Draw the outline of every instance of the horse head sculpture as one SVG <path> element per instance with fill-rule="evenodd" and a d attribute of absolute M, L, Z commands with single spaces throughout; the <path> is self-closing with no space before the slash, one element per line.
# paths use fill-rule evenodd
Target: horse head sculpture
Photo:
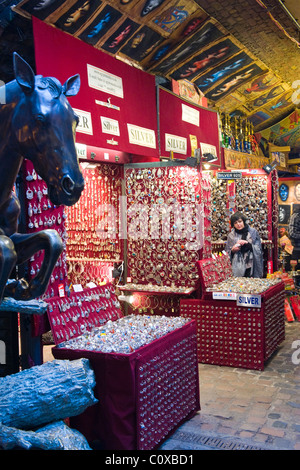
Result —
<path fill-rule="evenodd" d="M 15 80 L 6 86 L 6 104 L 14 103 L 11 118 L 11 127 L 18 146 L 17 151 L 20 155 L 32 161 L 36 171 L 46 183 L 50 200 L 56 205 L 72 205 L 77 202 L 83 189 L 84 181 L 78 165 L 75 146 L 75 130 L 78 120 L 66 97 L 76 95 L 80 87 L 80 79 L 78 75 L 71 77 L 62 86 L 56 78 L 39 76 L 35 76 L 30 66 L 19 56 L 15 52 L 14 59 Z"/>
<path fill-rule="evenodd" d="M 15 80 L 5 85 L 4 102 L 0 104 L 0 133 L 1 137 L 0 150 L 0 302 L 4 295 L 27 300 L 34 298 L 45 292 L 53 269 L 63 248 L 62 242 L 56 231 L 50 229 L 30 234 L 17 234 L 17 223 L 20 210 L 19 202 L 12 191 L 19 170 L 24 157 L 31 161 L 36 171 L 47 185 L 49 198 L 53 204 L 70 206 L 77 202 L 84 188 L 84 181 L 79 165 L 75 145 L 75 131 L 78 120 L 66 97 L 76 95 L 80 87 L 79 75 L 72 76 L 62 85 L 56 78 L 50 77 L 36 76 L 30 66 L 18 54 L 13 53 Z M 13 268 L 29 259 L 33 254 L 41 250 L 45 251 L 44 260 L 38 274 L 29 283 L 24 279 L 7 282 Z"/>

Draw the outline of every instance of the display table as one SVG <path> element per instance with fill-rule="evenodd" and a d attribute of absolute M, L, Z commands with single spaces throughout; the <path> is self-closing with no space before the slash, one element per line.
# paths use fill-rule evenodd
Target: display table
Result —
<path fill-rule="evenodd" d="M 154 339 L 135 349 L 129 349 L 128 353 L 104 352 L 93 350 L 82 338 L 89 338 L 89 331 L 96 325 L 99 337 L 106 335 L 105 328 L 108 324 L 122 339 L 119 344 L 125 344 L 124 337 L 120 335 L 120 323 L 129 320 L 128 316 L 124 317 L 119 308 L 113 285 L 109 284 L 92 289 L 87 289 L 80 293 L 73 293 L 70 297 L 61 299 L 51 299 L 48 311 L 49 320 L 53 330 L 53 336 L 57 345 L 52 350 L 55 359 L 71 359 L 88 358 L 96 378 L 95 396 L 100 401 L 80 415 L 69 419 L 71 426 L 81 432 L 90 443 L 97 442 L 99 447 L 110 450 L 148 450 L 156 448 L 174 429 L 200 409 L 196 329 L 195 321 L 181 321 L 179 316 L 172 331 L 165 329 L 160 337 L 153 327 L 154 316 L 142 316 L 154 331 Z M 159 318 L 163 324 L 172 323 L 172 318 Z M 75 341 L 77 345 L 70 350 L 70 343 Z M 77 346 L 79 338 L 81 347 Z M 134 320 L 139 316 L 133 315 Z"/>
<path fill-rule="evenodd" d="M 218 259 L 216 263 L 209 260 L 203 260 L 198 263 L 201 274 L 203 294 L 201 299 L 181 299 L 180 306 L 180 313 L 183 317 L 194 319 L 197 324 L 197 339 L 198 361 L 204 363 L 250 369 L 263 370 L 266 362 L 276 350 L 285 338 L 284 298 L 285 300 L 284 283 L 280 281 L 260 294 L 236 294 L 235 292 L 221 291 L 216 288 L 219 284 L 215 284 L 215 291 L 213 286 L 215 282 L 221 283 L 228 273 L 228 257 L 222 256 L 223 260 Z M 239 304 L 239 300 L 247 299 L 248 304 Z M 246 285 L 248 280 L 241 277 L 241 284 Z M 213 272 L 214 263 L 219 269 L 217 274 Z M 219 268 L 224 263 L 224 270 Z"/>
<path fill-rule="evenodd" d="M 52 351 L 55 358 L 72 360 L 83 357 L 88 358 L 95 373 L 96 381 L 95 396 L 99 399 L 99 403 L 89 408 L 82 414 L 70 419 L 70 425 L 82 433 L 89 442 L 98 441 L 104 449 L 113 450 L 148 450 L 156 448 L 173 430 L 185 420 L 190 418 L 200 409 L 196 335 L 196 325 L 194 321 L 190 321 L 186 325 L 147 345 L 142 347 L 130 354 L 103 353 L 84 350 L 73 350 L 55 347 Z"/>

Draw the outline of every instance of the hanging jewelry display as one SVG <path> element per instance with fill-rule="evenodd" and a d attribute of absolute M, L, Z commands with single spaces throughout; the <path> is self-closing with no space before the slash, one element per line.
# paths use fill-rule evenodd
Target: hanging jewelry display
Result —
<path fill-rule="evenodd" d="M 52 204 L 48 197 L 48 192 L 46 184 L 36 172 L 32 163 L 28 160 L 24 160 L 24 167 L 25 176 L 24 180 L 25 190 L 25 209 L 27 232 L 32 233 L 50 228 L 56 230 L 59 234 L 65 246 L 66 242 L 66 238 L 65 215 L 63 206 L 56 206 Z M 46 292 L 44 293 L 43 298 L 48 298 L 58 295 L 59 291 L 59 287 L 61 284 L 65 287 L 67 280 L 67 274 L 66 253 L 64 249 L 58 260 L 54 269 Z M 44 255 L 42 250 L 31 257 L 29 261 L 28 272 L 31 278 L 35 276 L 40 269 Z"/>
<path fill-rule="evenodd" d="M 202 258 L 209 258 L 211 255 L 212 247 L 211 243 L 212 239 L 212 227 L 211 223 L 212 217 L 212 203 L 211 205 L 212 197 L 212 175 L 210 171 L 203 171 L 201 175 L 202 179 L 203 216 L 204 232 L 204 240 L 203 247 Z"/>
<path fill-rule="evenodd" d="M 122 169 L 120 165 L 103 163 L 96 163 L 85 169 L 85 164 L 81 164 L 85 183 L 85 188 L 79 201 L 74 206 L 66 208 L 67 218 L 67 230 L 68 236 L 66 245 L 68 265 L 68 276 L 70 283 L 86 285 L 90 280 L 99 283 L 112 281 L 112 275 L 113 263 L 122 260 L 122 245 L 119 233 L 119 198 L 121 194 L 121 187 Z"/>
<path fill-rule="evenodd" d="M 242 178 L 231 181 L 220 179 L 214 176 L 212 180 L 212 242 L 226 242 L 230 228 L 230 216 L 236 211 L 240 211 L 246 215 L 249 225 L 257 230 L 263 242 L 272 242 L 272 237 L 269 235 L 272 234 L 272 210 L 268 202 L 270 198 L 268 176 L 264 174 L 249 174 L 241 176 Z"/>
<path fill-rule="evenodd" d="M 226 240 L 228 235 L 228 223 L 229 219 L 227 211 L 228 203 L 227 181 L 213 177 L 211 183 L 211 219 L 212 241 L 219 241 Z"/>
<path fill-rule="evenodd" d="M 181 166 L 158 166 L 160 167 L 126 168 L 125 173 L 125 184 L 127 200 L 127 239 L 128 261 L 128 276 L 133 284 L 173 288 L 175 292 L 177 287 L 195 287 L 198 279 L 198 274 L 195 262 L 199 259 L 199 253 L 203 245 L 203 217 L 201 177 L 197 169 Z"/>

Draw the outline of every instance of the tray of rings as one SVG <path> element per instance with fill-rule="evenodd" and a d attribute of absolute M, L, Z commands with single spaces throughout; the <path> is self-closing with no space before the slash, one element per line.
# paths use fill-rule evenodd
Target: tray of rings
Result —
<path fill-rule="evenodd" d="M 212 299 L 214 294 L 221 293 L 230 295 L 235 294 L 262 294 L 266 292 L 271 288 L 283 282 L 280 278 L 239 278 L 233 277 L 229 256 L 225 254 L 224 255 L 213 258 L 204 259 L 197 262 L 202 290 L 202 299 Z"/>

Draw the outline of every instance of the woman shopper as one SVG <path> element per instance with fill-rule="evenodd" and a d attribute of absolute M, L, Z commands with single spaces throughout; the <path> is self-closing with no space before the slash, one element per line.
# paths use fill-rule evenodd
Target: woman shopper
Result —
<path fill-rule="evenodd" d="M 263 256 L 261 239 L 257 230 L 251 227 L 246 223 L 247 219 L 245 215 L 240 212 L 236 212 L 231 217 L 230 221 L 232 229 L 228 236 L 225 249 L 231 260 L 233 275 L 235 277 L 244 277 L 263 278 Z"/>

